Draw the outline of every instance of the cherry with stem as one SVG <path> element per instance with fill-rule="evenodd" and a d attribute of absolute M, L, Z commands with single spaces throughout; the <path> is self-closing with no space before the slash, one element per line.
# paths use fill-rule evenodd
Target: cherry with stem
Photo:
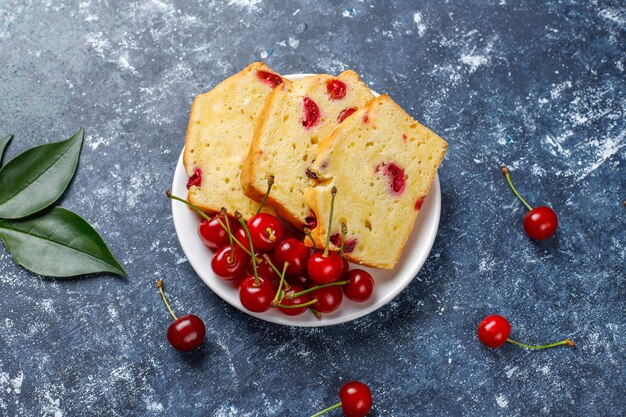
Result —
<path fill-rule="evenodd" d="M 482 320 L 478 326 L 478 336 L 483 344 L 491 348 L 499 348 L 507 342 L 519 346 L 530 349 L 545 349 L 560 346 L 576 347 L 576 344 L 570 339 L 543 345 L 530 345 L 516 341 L 510 338 L 511 325 L 507 319 L 499 315 L 490 315 Z"/>
<path fill-rule="evenodd" d="M 162 299 L 166 307 L 174 320 L 168 327 L 167 338 L 170 344 L 177 350 L 184 352 L 188 352 L 197 348 L 203 344 L 206 332 L 205 326 L 203 322 L 198 316 L 190 314 L 178 318 L 169 304 L 165 295 L 163 287 L 163 280 L 160 279 L 156 281 L 156 285 L 159 290 Z"/>
<path fill-rule="evenodd" d="M 245 252 L 248 256 L 253 257 L 252 252 L 239 241 L 225 224 L 218 218 L 215 219 L 223 229 L 229 234 L 229 238 L 241 249 Z M 186 205 L 198 213 L 202 217 L 209 220 L 211 219 L 209 216 L 196 206 L 181 198 L 174 195 L 168 190 L 166 194 L 168 198 L 173 200 L 178 201 Z M 274 271 L 280 277 L 280 271 L 270 262 L 267 263 Z M 226 210 L 223 207 L 222 210 Z"/>
<path fill-rule="evenodd" d="M 341 406 L 345 417 L 365 417 L 371 410 L 373 402 L 371 392 L 368 386 L 362 382 L 354 381 L 350 381 L 342 386 L 339 393 L 340 402 L 333 405 L 311 416 L 312 417 L 318 417 Z"/>
<path fill-rule="evenodd" d="M 256 258 L 252 255 L 253 276 L 246 277 L 239 283 L 239 294 L 242 305 L 248 310 L 259 313 L 267 311 L 271 307 L 271 302 L 274 297 L 274 288 L 269 279 L 259 277 L 257 271 Z M 241 225 L 248 239 L 251 253 L 254 254 L 254 248 L 251 236 L 245 221 L 239 211 L 235 211 L 235 216 Z"/>
<path fill-rule="evenodd" d="M 528 236 L 535 240 L 543 240 L 552 236 L 556 231 L 558 224 L 558 218 L 554 210 L 547 206 L 531 207 L 521 196 L 515 188 L 512 182 L 509 169 L 505 166 L 502 166 L 502 172 L 506 179 L 512 191 L 525 206 L 529 210 L 524 217 L 523 222 L 524 229 Z"/>
<path fill-rule="evenodd" d="M 307 269 L 311 280 L 317 284 L 324 284 L 336 281 L 341 277 L 343 270 L 343 262 L 341 257 L 335 252 L 329 253 L 330 235 L 334 211 L 334 204 L 337 192 L 337 188 L 333 185 L 331 192 L 332 197 L 329 218 L 329 224 L 326 233 L 326 243 L 324 251 L 316 250 L 309 258 L 307 264 Z M 308 237 L 315 243 L 309 232 Z"/>

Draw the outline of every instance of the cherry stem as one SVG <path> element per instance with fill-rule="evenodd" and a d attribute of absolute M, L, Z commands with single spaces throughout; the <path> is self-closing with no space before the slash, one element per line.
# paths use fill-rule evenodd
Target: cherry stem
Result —
<path fill-rule="evenodd" d="M 252 263 L 254 276 L 255 279 L 254 286 L 260 286 L 260 283 L 258 275 L 257 268 L 256 258 L 254 255 L 254 250 L 252 240 L 247 226 L 240 212 L 236 209 L 235 215 L 243 229 L 248 240 L 249 245 L 250 249 Z"/>
<path fill-rule="evenodd" d="M 314 248 L 316 248 L 317 247 L 316 242 L 312 235 L 311 230 L 307 227 L 306 226 L 303 230 L 307 238 L 308 237 L 311 241 L 312 243 Z"/>
<path fill-rule="evenodd" d="M 309 306 L 309 310 L 313 313 L 318 320 L 320 320 L 322 319 L 322 315 L 321 313 L 311 306 Z"/>
<path fill-rule="evenodd" d="M 342 222 L 341 225 L 341 242 L 339 254 L 341 256 L 345 255 L 344 254 L 344 245 L 347 234 L 347 226 L 346 224 Z"/>
<path fill-rule="evenodd" d="M 332 195 L 330 212 L 328 229 L 326 233 L 327 236 L 325 249 L 323 255 L 323 257 L 328 257 L 329 255 L 330 233 L 332 227 L 332 223 L 334 211 L 334 203 L 337 191 L 337 189 L 334 185 L 331 190 L 331 195 Z"/>
<path fill-rule="evenodd" d="M 269 175 L 267 183 L 268 183 L 268 188 L 264 196 L 256 213 L 256 215 L 260 213 L 264 205 L 266 200 L 269 195 L 274 182 L 275 177 L 273 175 Z"/>
<path fill-rule="evenodd" d="M 576 344 L 572 340 L 568 339 L 562 341 L 544 345 L 528 345 L 514 340 L 507 337 L 507 342 L 526 348 L 531 349 L 542 349 L 551 348 L 564 345 L 571 347 L 576 347 Z"/>
<path fill-rule="evenodd" d="M 342 402 L 340 402 L 319 412 L 311 416 L 312 417 L 318 417 L 328 412 L 338 408 L 342 406 Z"/>
<path fill-rule="evenodd" d="M 179 319 L 177 317 L 170 306 L 166 298 L 163 287 L 163 280 L 160 279 L 156 281 L 156 285 L 159 290 L 160 294 L 165 305 L 174 319 L 175 320 Z"/>
<path fill-rule="evenodd" d="M 343 281 L 338 281 L 330 283 L 318 285 L 304 290 L 296 293 L 288 294 L 287 297 L 288 299 L 292 299 L 297 297 L 314 291 L 323 288 L 339 285 L 345 285 L 349 284 L 349 280 L 345 280 Z"/>
<path fill-rule="evenodd" d="M 276 307 L 287 308 L 297 308 L 309 306 L 314 304 L 318 303 L 318 300 L 315 298 L 305 303 L 290 305 L 285 305 L 280 303 L 276 304 Z"/>
<path fill-rule="evenodd" d="M 181 202 L 185 204 L 195 211 L 202 217 L 209 222 L 211 219 L 209 216 L 196 206 L 183 199 L 172 194 L 170 190 L 166 190 L 166 194 L 169 199 L 175 200 Z"/>
<path fill-rule="evenodd" d="M 285 262 L 283 266 L 283 270 L 281 275 L 280 276 L 280 280 L 278 288 L 274 299 L 271 304 L 273 305 L 277 305 L 284 298 L 279 296 L 281 295 L 283 286 L 285 281 L 285 275 L 289 262 Z"/>
<path fill-rule="evenodd" d="M 220 212 L 223 217 L 226 221 L 226 226 L 227 230 L 226 230 L 229 238 L 229 242 L 231 250 L 229 255 L 227 259 L 229 265 L 233 265 L 235 261 L 234 256 L 234 248 L 232 234 L 230 228 L 227 210 L 224 206 L 220 210 Z"/>
<path fill-rule="evenodd" d="M 517 191 L 514 186 L 511 179 L 509 170 L 506 166 L 502 166 L 502 172 L 504 175 L 510 187 L 514 193 L 518 198 L 527 208 L 530 212 L 533 209 L 521 196 Z"/>

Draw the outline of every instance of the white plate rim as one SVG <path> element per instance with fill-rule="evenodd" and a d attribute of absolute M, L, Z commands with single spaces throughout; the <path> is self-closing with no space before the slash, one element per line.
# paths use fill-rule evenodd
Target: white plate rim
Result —
<path fill-rule="evenodd" d="M 421 209 L 398 266 L 392 271 L 387 271 L 368 268 L 357 265 L 352 266 L 370 271 L 376 280 L 376 273 L 392 274 L 391 280 L 395 281 L 390 290 L 381 295 L 378 291 L 381 285 L 378 281 L 373 299 L 365 303 L 354 303 L 344 297 L 344 301 L 338 310 L 329 314 L 324 314 L 321 321 L 308 312 L 295 317 L 287 316 L 274 310 L 263 313 L 254 313 L 247 310 L 241 305 L 236 288 L 230 283 L 225 282 L 217 277 L 210 268 L 210 251 L 202 243 L 197 235 L 198 216 L 190 210 L 182 203 L 172 200 L 172 216 L 178 240 L 185 255 L 190 264 L 202 281 L 217 295 L 232 306 L 252 316 L 271 323 L 300 327 L 318 327 L 329 326 L 348 322 L 372 313 L 390 302 L 416 277 L 429 255 L 436 237 L 440 220 L 441 204 L 441 195 L 439 178 L 437 173 Z M 183 163 L 184 147 L 179 156 L 173 179 L 172 190 L 174 195 L 185 198 L 187 176 Z M 294 81 L 314 74 L 290 74 L 283 77 Z M 385 287 L 390 287 L 389 283 L 384 281 Z M 190 228 L 192 222 L 194 227 Z"/>

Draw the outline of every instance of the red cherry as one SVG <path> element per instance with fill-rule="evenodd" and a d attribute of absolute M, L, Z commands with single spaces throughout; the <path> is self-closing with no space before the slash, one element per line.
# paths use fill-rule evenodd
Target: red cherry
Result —
<path fill-rule="evenodd" d="M 255 254 L 257 262 L 257 271 L 258 275 L 271 281 L 276 280 L 280 278 L 279 276 L 264 258 L 262 253 L 257 251 Z M 247 270 L 249 274 L 253 274 L 252 258 L 248 256 L 248 261 Z M 275 265 L 275 261 L 270 258 L 270 262 Z"/>
<path fill-rule="evenodd" d="M 270 281 L 260 276 L 257 284 L 254 276 L 248 276 L 239 283 L 239 294 L 240 300 L 243 306 L 250 311 L 259 313 L 267 311 L 270 307 L 270 304 L 275 296 L 275 290 Z"/>
<path fill-rule="evenodd" d="M 265 213 L 260 213 L 253 216 L 248 220 L 247 224 L 255 250 L 266 251 L 274 249 L 282 239 L 284 230 L 283 226 L 275 216 Z"/>
<path fill-rule="evenodd" d="M 340 112 L 340 113 L 337 119 L 338 123 L 342 123 L 347 117 L 354 113 L 357 109 L 355 108 L 349 108 Z"/>
<path fill-rule="evenodd" d="M 236 240 L 239 241 L 242 245 L 244 247 L 249 251 L 250 249 L 249 241 L 243 228 L 239 227 L 233 234 Z"/>
<path fill-rule="evenodd" d="M 167 333 L 167 338 L 170 344 L 176 349 L 182 352 L 187 352 L 197 348 L 203 344 L 206 332 L 204 323 L 198 316 L 190 314 L 179 318 L 169 325 Z"/>
<path fill-rule="evenodd" d="M 344 277 L 349 271 L 349 263 L 346 259 L 342 257 L 342 270 L 341 277 Z"/>
<path fill-rule="evenodd" d="M 558 219 L 554 210 L 546 206 L 540 206 L 534 208 L 524 216 L 523 225 L 524 228 L 529 237 L 536 240 L 543 240 L 552 236 L 556 231 L 558 224 Z"/>
<path fill-rule="evenodd" d="M 482 320 L 478 326 L 478 336 L 482 343 L 491 348 L 497 348 L 506 343 L 511 331 L 510 323 L 504 317 L 497 315 L 490 315 Z"/>
<path fill-rule="evenodd" d="M 525 231 L 530 238 L 537 240 L 542 240 L 551 237 L 556 231 L 558 224 L 558 218 L 554 210 L 546 206 L 542 206 L 533 208 L 522 198 L 513 185 L 508 168 L 503 165 L 502 171 L 511 189 L 516 196 L 526 207 L 529 211 L 524 217 L 523 224 Z"/>
<path fill-rule="evenodd" d="M 215 215 L 209 220 L 203 219 L 200 223 L 198 229 L 198 234 L 203 243 L 208 247 L 214 250 L 230 242 L 227 231 L 222 228 L 217 219 L 219 219 L 226 226 L 226 221 L 224 217 L 220 215 Z M 233 221 L 229 219 L 231 229 L 234 226 Z"/>
<path fill-rule="evenodd" d="M 317 250 L 308 258 L 307 267 L 308 275 L 313 282 L 319 285 L 334 282 L 341 278 L 343 270 L 343 259 L 335 252 L 329 252 L 328 256 L 324 256 L 323 251 Z"/>
<path fill-rule="evenodd" d="M 343 412 L 346 417 L 365 417 L 371 410 L 373 402 L 371 392 L 367 385 L 360 382 L 352 381 L 343 385 L 339 391 L 339 395 Z"/>
<path fill-rule="evenodd" d="M 343 297 L 343 293 L 339 285 L 332 285 L 334 286 L 323 287 L 309 293 L 312 296 L 310 297 L 318 300 L 318 302 L 312 306 L 318 311 L 322 313 L 330 313 L 336 310 L 341 304 Z"/>
<path fill-rule="evenodd" d="M 278 75 L 273 73 L 261 70 L 257 70 L 257 77 L 261 80 L 269 85 L 273 88 L 275 88 L 275 87 L 283 82 L 282 78 Z"/>
<path fill-rule="evenodd" d="M 320 116 L 320 111 L 318 106 L 313 100 L 308 97 L 304 97 L 303 102 L 303 112 L 302 125 L 306 128 L 310 128 L 316 124 L 319 120 Z"/>
<path fill-rule="evenodd" d="M 364 302 L 371 298 L 375 284 L 371 275 L 366 271 L 359 269 L 353 269 L 348 272 L 347 277 L 349 283 L 343 287 L 344 294 L 351 300 L 357 302 Z"/>
<path fill-rule="evenodd" d="M 342 81 L 335 79 L 327 81 L 327 89 L 331 99 L 341 99 L 345 97 L 347 88 L 345 84 Z"/>
<path fill-rule="evenodd" d="M 311 283 L 310 279 L 307 276 L 303 275 L 288 275 L 284 278 L 287 282 L 287 283 L 293 286 L 298 285 L 304 287 L 308 287 Z"/>
<path fill-rule="evenodd" d="M 183 352 L 188 352 L 198 347 L 203 344 L 206 331 L 204 323 L 199 317 L 190 314 L 179 318 L 175 315 L 167 300 L 163 287 L 163 280 L 156 280 L 156 285 L 159 290 L 161 296 L 164 303 L 174 320 L 168 328 L 167 334 L 167 338 L 170 344 L 176 349 Z"/>
<path fill-rule="evenodd" d="M 296 305 L 305 303 L 311 300 L 310 294 L 304 294 L 299 296 L 292 299 L 289 299 L 285 296 L 279 304 L 286 305 Z M 287 315 L 292 316 L 300 315 L 308 309 L 308 306 L 297 308 L 289 308 L 277 307 L 280 311 Z M 295 293 L 305 290 L 303 289 L 305 288 L 299 285 L 294 285 L 284 294 Z"/>
<path fill-rule="evenodd" d="M 244 276 L 246 272 L 248 256 L 242 249 L 237 246 L 232 247 L 229 245 L 225 245 L 215 252 L 212 259 L 211 264 L 213 270 L 222 280 L 233 280 L 238 279 Z"/>
<path fill-rule="evenodd" d="M 304 273 L 307 267 L 307 262 L 309 258 L 309 250 L 301 241 L 293 238 L 289 238 L 282 241 L 274 250 L 273 255 L 276 262 L 276 267 L 281 271 L 285 262 L 289 262 L 287 269 L 287 274 L 298 275 Z"/>

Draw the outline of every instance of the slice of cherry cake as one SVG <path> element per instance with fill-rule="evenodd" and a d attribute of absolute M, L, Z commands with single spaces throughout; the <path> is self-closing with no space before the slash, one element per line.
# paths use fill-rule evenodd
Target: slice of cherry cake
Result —
<path fill-rule="evenodd" d="M 309 169 L 319 181 L 305 192 L 305 201 L 315 214 L 317 224 L 312 233 L 320 248 L 326 242 L 331 198 L 331 187 L 336 186 L 338 191 L 336 196 L 332 228 L 330 232 L 331 249 L 338 250 L 341 243 L 340 222 L 346 222 L 348 231 L 344 249 L 348 261 L 379 268 L 392 269 L 397 263 L 441 161 L 446 151 L 447 143 L 434 133 L 413 119 L 387 95 L 382 95 L 351 115 L 328 137 L 322 141 L 316 151 L 315 160 Z"/>
<path fill-rule="evenodd" d="M 291 83 L 284 79 L 262 63 L 257 62 L 250 65 L 238 73 L 223 81 L 210 91 L 196 97 L 192 106 L 187 132 L 184 155 L 184 163 L 189 179 L 187 184 L 189 201 L 208 213 L 219 212 L 221 207 L 226 207 L 231 214 L 237 208 L 245 218 L 251 217 L 258 210 L 258 203 L 245 196 L 241 190 L 240 173 L 252 139 L 255 124 L 267 97 L 275 87 Z"/>
<path fill-rule="evenodd" d="M 290 85 L 285 83 L 277 87 L 268 98 L 255 130 L 254 136 L 241 177 L 244 194 L 258 201 L 263 198 L 266 188 L 266 178 L 270 175 L 275 175 L 275 182 L 267 202 L 277 209 L 282 218 L 301 229 L 305 224 L 311 210 L 303 203 L 303 191 L 314 183 L 314 175 L 307 171 L 319 142 L 323 139 L 350 114 L 357 109 L 365 106 L 373 97 L 371 92 L 354 71 L 345 71 L 337 77 L 324 74 L 310 76 L 294 82 Z"/>

